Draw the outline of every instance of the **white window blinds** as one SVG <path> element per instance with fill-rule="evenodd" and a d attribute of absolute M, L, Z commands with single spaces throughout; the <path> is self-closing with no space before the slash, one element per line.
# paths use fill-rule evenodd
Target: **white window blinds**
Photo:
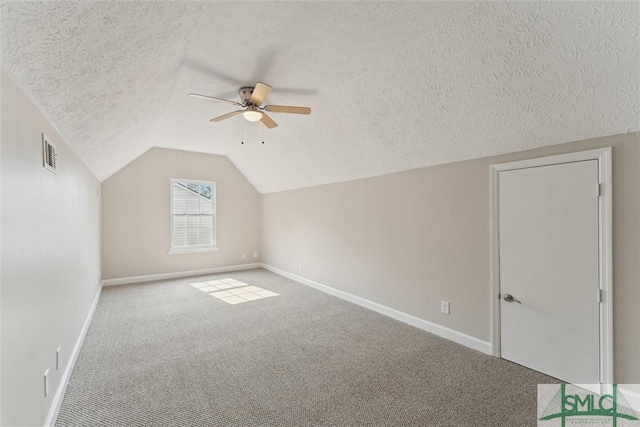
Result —
<path fill-rule="evenodd" d="M 172 249 L 189 249 L 215 247 L 215 183 L 209 182 L 180 180 L 174 179 L 171 184 L 172 198 Z"/>

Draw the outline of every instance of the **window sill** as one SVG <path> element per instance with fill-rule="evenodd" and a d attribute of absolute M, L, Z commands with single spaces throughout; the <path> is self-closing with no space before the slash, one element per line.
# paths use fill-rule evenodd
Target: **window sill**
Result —
<path fill-rule="evenodd" d="M 210 246 L 212 247 L 189 248 L 181 249 L 172 249 L 168 250 L 168 254 L 184 254 L 189 253 L 208 252 L 212 252 L 219 251 L 219 248 L 215 246 Z"/>

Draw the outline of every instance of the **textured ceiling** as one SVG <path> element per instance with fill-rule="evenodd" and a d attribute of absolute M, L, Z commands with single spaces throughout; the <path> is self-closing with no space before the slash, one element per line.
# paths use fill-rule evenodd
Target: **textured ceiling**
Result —
<path fill-rule="evenodd" d="M 91 169 L 102 181 L 153 146 L 227 155 L 260 192 L 270 192 L 356 178 L 594 137 L 640 130 L 640 2 L 303 2 L 2 2 L 2 62 Z M 186 97 L 192 92 L 237 99 L 237 87 L 262 81 L 275 87 L 267 103 L 312 106 L 312 116 L 271 115 L 281 126 L 271 131 L 237 117 L 214 125 L 207 120 L 235 107 Z"/>

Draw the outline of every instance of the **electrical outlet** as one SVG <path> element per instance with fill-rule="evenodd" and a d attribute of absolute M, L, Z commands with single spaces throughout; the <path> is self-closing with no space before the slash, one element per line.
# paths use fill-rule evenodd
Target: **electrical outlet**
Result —
<path fill-rule="evenodd" d="M 60 357 L 61 347 L 58 347 L 56 351 L 56 371 L 59 370 L 60 361 Z"/>
<path fill-rule="evenodd" d="M 304 267 L 303 262 L 301 262 L 300 261 L 299 266 L 300 271 L 303 271 Z"/>
<path fill-rule="evenodd" d="M 441 301 L 441 312 L 448 315 L 450 314 L 450 306 L 449 302 L 445 301 Z"/>
<path fill-rule="evenodd" d="M 245 253 L 242 253 L 241 256 L 242 259 L 245 259 L 246 257 Z"/>
<path fill-rule="evenodd" d="M 44 374 L 44 397 L 47 397 L 49 393 L 49 388 L 48 379 L 49 369 L 47 369 Z"/>
<path fill-rule="evenodd" d="M 254 258 L 257 258 L 258 256 L 258 252 L 254 252 L 253 255 Z"/>

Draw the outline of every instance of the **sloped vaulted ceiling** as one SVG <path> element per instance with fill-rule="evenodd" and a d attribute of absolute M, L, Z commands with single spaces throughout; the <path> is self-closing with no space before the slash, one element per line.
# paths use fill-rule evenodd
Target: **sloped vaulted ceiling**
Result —
<path fill-rule="evenodd" d="M 213 2 L 4 2 L 1 9 L 3 64 L 34 99 L 65 138 L 100 179 L 105 179 L 153 146 L 226 155 L 262 193 L 388 173 L 402 170 L 588 138 L 640 130 L 640 8 L 638 2 Z M 267 131 L 238 117 L 214 125 L 207 120 L 232 110 L 231 106 L 186 97 L 190 91 L 236 99 L 238 87 L 263 81 L 274 87 L 268 103 L 312 106 L 312 116 L 272 115 L 281 127 Z"/>

